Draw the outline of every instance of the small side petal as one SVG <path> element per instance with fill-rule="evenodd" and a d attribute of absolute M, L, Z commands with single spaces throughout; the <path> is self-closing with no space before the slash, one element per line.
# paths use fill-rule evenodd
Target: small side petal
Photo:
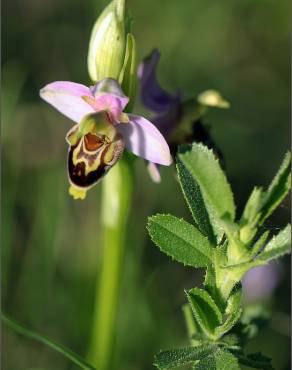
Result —
<path fill-rule="evenodd" d="M 172 161 L 168 144 L 162 135 L 159 131 L 151 122 L 144 118 L 136 115 L 128 114 L 130 122 L 125 124 L 120 124 L 115 127 L 123 136 L 127 149 L 131 151 L 136 155 L 148 160 L 148 161 L 163 165 L 170 165 Z"/>
<path fill-rule="evenodd" d="M 109 101 L 114 109 L 113 114 L 117 112 L 117 106 L 120 113 L 121 113 L 129 102 L 129 98 L 124 94 L 120 86 L 116 80 L 111 78 L 105 78 L 90 88 L 91 92 L 96 99 L 96 102 L 101 110 L 106 110 Z"/>
<path fill-rule="evenodd" d="M 98 112 L 103 111 L 105 111 L 109 113 L 113 121 L 117 121 L 120 116 L 122 113 L 124 104 L 123 103 L 120 98 L 118 98 L 109 94 L 104 94 L 95 98 L 94 105 L 93 104 L 94 109 Z"/>
<path fill-rule="evenodd" d="M 61 113 L 77 123 L 87 114 L 94 112 L 94 109 L 82 99 L 82 96 L 86 96 L 93 97 L 89 88 L 81 84 L 76 83 L 67 81 L 57 81 L 47 85 L 40 90 L 40 95 L 42 99 L 43 99 L 54 107 Z"/>

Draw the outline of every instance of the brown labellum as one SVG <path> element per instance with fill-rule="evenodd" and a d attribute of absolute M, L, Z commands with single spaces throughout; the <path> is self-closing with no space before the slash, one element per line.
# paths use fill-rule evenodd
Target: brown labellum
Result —
<path fill-rule="evenodd" d="M 121 136 L 118 134 L 113 142 L 108 142 L 107 138 L 90 133 L 88 133 L 79 140 L 75 145 L 70 145 L 68 156 L 68 173 L 70 182 L 77 187 L 87 189 L 91 187 L 99 181 L 118 160 L 122 155 L 124 148 L 124 142 Z"/>

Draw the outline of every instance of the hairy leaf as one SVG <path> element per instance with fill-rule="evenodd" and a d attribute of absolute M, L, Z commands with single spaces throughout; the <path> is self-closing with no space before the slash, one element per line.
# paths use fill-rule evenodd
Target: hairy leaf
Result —
<path fill-rule="evenodd" d="M 210 295 L 204 290 L 198 288 L 194 288 L 186 292 L 186 294 L 192 309 L 194 316 L 202 331 L 210 338 L 214 338 L 214 334 L 216 327 L 220 325 L 222 321 L 222 315 L 218 307 Z"/>
<path fill-rule="evenodd" d="M 212 252 L 212 246 L 207 238 L 196 228 L 182 219 L 179 219 L 171 215 L 157 215 L 149 218 L 147 227 L 152 240 L 162 251 L 177 261 L 189 266 L 198 267 L 205 267 L 211 264 Z"/>
<path fill-rule="evenodd" d="M 206 270 L 204 281 L 204 286 L 207 291 L 213 296 L 217 294 L 215 294 L 216 288 L 216 279 L 214 266 L 209 266 Z"/>
<path fill-rule="evenodd" d="M 231 333 L 224 336 L 221 340 L 223 342 L 227 345 L 228 348 L 233 347 L 231 348 L 238 347 L 239 347 L 240 343 L 240 339 L 238 335 L 238 334 Z"/>
<path fill-rule="evenodd" d="M 281 257 L 281 256 L 289 253 L 291 249 L 291 226 L 289 223 L 288 225 L 275 236 L 274 236 L 266 246 L 262 253 L 261 252 L 256 260 L 258 262 L 267 262 L 273 259 L 275 259 Z"/>
<path fill-rule="evenodd" d="M 200 231 L 206 236 L 207 236 L 212 243 L 216 243 L 216 241 L 209 217 L 201 191 L 199 186 L 194 177 L 190 173 L 178 156 L 177 161 L 177 166 L 178 176 L 182 191 L 186 200 L 192 215 Z"/>
<path fill-rule="evenodd" d="M 264 245 L 267 240 L 270 233 L 269 231 L 265 231 L 258 239 L 255 244 L 254 244 L 251 252 L 250 253 L 251 256 L 253 257 L 257 255 L 259 251 L 263 248 Z"/>
<path fill-rule="evenodd" d="M 252 192 L 246 204 L 242 217 L 241 223 L 244 225 L 249 225 L 251 229 L 255 228 L 257 222 L 260 227 L 263 223 L 278 206 L 287 195 L 291 187 L 291 175 L 290 170 L 291 160 L 291 156 L 290 152 L 287 152 L 281 165 L 277 173 L 269 187 L 265 192 L 262 188 L 255 187 Z"/>
<path fill-rule="evenodd" d="M 235 214 L 235 208 L 232 191 L 224 173 L 220 166 L 219 161 L 215 159 L 213 152 L 203 145 L 202 144 L 194 143 L 191 150 L 187 151 L 180 150 L 178 157 L 198 184 L 208 211 L 210 220 L 218 241 L 222 238 L 223 232 L 222 226 L 220 223 L 220 218 L 225 214 L 229 214 L 232 220 L 234 220 Z"/>
<path fill-rule="evenodd" d="M 273 212 L 287 195 L 291 187 L 291 168 L 290 170 L 291 162 L 291 156 L 290 152 L 287 152 L 281 165 L 277 173 L 269 187 L 267 191 L 264 193 L 263 204 L 261 212 L 261 223 Z"/>
<path fill-rule="evenodd" d="M 218 350 L 214 352 L 210 355 L 201 360 L 201 361 L 192 368 L 195 370 L 240 370 L 240 369 L 237 358 L 232 354 L 228 351 L 222 349 L 218 349 Z"/>
<path fill-rule="evenodd" d="M 240 364 L 253 368 L 257 369 L 266 370 L 274 370 L 271 363 L 271 359 L 265 356 L 264 356 L 260 353 L 248 354 L 250 355 L 245 356 L 241 354 L 236 355 L 238 354 L 234 353 L 237 358 Z"/>
<path fill-rule="evenodd" d="M 254 188 L 246 204 L 242 217 L 242 223 L 249 224 L 253 224 L 255 223 L 257 219 L 259 219 L 260 215 L 259 213 L 262 205 L 263 189 L 260 187 L 254 187 Z"/>
<path fill-rule="evenodd" d="M 163 351 L 156 355 L 154 359 L 154 364 L 158 369 L 163 370 L 170 369 L 190 363 L 203 358 L 207 356 L 213 352 L 216 347 L 213 345 L 206 344 L 194 347 L 189 347 L 178 349 Z"/>
<path fill-rule="evenodd" d="M 227 302 L 227 306 L 225 314 L 227 317 L 224 323 L 218 327 L 216 328 L 215 332 L 219 338 L 220 337 L 222 336 L 226 333 L 237 323 L 240 318 L 242 312 L 241 303 L 241 298 L 242 292 L 241 287 L 236 289 L 231 294 Z"/>

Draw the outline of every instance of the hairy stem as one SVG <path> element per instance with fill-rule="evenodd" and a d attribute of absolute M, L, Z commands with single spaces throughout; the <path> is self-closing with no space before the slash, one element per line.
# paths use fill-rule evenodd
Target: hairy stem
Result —
<path fill-rule="evenodd" d="M 103 251 L 99 280 L 96 286 L 95 304 L 93 318 L 91 342 L 89 349 L 88 358 L 92 364 L 100 370 L 106 370 L 110 369 L 110 363 L 112 355 L 115 334 L 114 332 L 118 302 L 119 291 L 121 279 L 121 268 L 123 259 L 125 243 L 125 233 L 131 202 L 133 184 L 132 165 L 130 158 L 122 158 L 102 181 L 102 207 L 101 212 L 103 239 L 102 245 Z"/>

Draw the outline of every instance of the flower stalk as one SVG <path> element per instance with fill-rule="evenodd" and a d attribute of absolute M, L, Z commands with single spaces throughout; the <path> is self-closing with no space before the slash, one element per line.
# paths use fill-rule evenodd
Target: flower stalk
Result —
<path fill-rule="evenodd" d="M 96 297 L 93 318 L 91 341 L 89 349 L 88 358 L 89 362 L 94 366 L 100 370 L 106 370 L 110 368 L 110 363 L 113 350 L 115 333 L 114 332 L 122 271 L 122 263 L 124 254 L 126 230 L 127 223 L 131 205 L 133 186 L 133 178 L 132 159 L 128 156 L 124 156 L 102 181 L 102 196 L 101 217 L 103 237 L 103 252 L 101 264 L 101 269 L 96 287 Z"/>

